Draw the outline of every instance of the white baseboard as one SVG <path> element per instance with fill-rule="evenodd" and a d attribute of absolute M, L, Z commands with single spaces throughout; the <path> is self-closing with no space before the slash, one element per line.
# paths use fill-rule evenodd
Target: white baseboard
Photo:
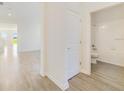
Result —
<path fill-rule="evenodd" d="M 102 59 L 97 59 L 97 60 L 102 62 L 111 64 L 116 65 L 122 67 L 124 67 L 124 65 L 112 63 L 112 62 Z"/>
<path fill-rule="evenodd" d="M 40 75 L 43 77 L 47 76 L 44 74 L 46 73 L 44 73 L 40 71 Z"/>
<path fill-rule="evenodd" d="M 64 83 L 61 82 L 57 80 L 52 76 L 51 75 L 47 75 L 47 77 L 55 83 L 58 87 L 64 91 L 65 90 L 69 88 L 69 84 L 68 81 Z"/>
<path fill-rule="evenodd" d="M 19 49 L 18 47 L 18 52 L 29 52 L 36 51 L 40 51 L 40 49 Z"/>
<path fill-rule="evenodd" d="M 91 75 L 91 72 L 84 69 L 80 69 L 82 70 L 79 72 L 89 75 Z"/>

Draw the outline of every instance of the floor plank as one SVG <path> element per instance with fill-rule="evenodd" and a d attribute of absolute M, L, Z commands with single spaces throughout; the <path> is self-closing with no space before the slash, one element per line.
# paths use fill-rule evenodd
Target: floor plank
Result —
<path fill-rule="evenodd" d="M 11 47 L 6 47 L 4 53 L 0 54 L 0 90 L 21 90 L 19 91 L 26 90 L 24 91 L 35 90 L 47 91 L 60 90 L 53 82 L 46 77 L 45 78 L 40 76 L 40 52 L 26 52 L 20 53 L 18 54 L 16 49 L 14 49 Z"/>
<path fill-rule="evenodd" d="M 124 67 L 121 67 L 106 63 L 100 62 L 97 63 L 99 64 L 92 64 L 92 74 L 89 76 L 82 73 L 81 73 L 73 78 L 69 81 L 70 85 L 70 88 L 67 90 L 79 90 L 92 91 L 96 90 L 94 91 L 108 91 L 112 90 L 110 91 L 124 90 Z"/>
<path fill-rule="evenodd" d="M 17 90 L 21 91 L 23 90 L 27 91 L 31 90 L 36 91 L 42 90 L 40 91 L 57 91 L 62 90 L 56 86 L 51 80 L 46 77 L 45 78 L 40 76 L 40 54 L 37 50 L 37 52 L 31 52 L 17 53 L 17 50 L 16 50 L 11 47 L 7 47 L 9 48 L 6 48 L 3 54 L 0 54 L 0 90 Z M 97 90 L 101 91 L 112 90 L 110 91 L 119 90 L 124 90 L 124 67 L 121 67 L 110 64 L 105 63 L 101 62 L 99 62 L 96 65 L 92 64 L 92 74 L 89 76 L 82 73 L 81 73 L 74 77 L 70 80 L 69 81 L 70 88 L 66 90 L 69 91 L 91 91 Z"/>

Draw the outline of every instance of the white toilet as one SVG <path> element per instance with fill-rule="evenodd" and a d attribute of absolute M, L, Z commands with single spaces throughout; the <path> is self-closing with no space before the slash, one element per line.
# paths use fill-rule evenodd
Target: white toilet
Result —
<path fill-rule="evenodd" d="M 91 63 L 97 64 L 98 53 L 96 51 L 92 51 L 91 54 Z"/>

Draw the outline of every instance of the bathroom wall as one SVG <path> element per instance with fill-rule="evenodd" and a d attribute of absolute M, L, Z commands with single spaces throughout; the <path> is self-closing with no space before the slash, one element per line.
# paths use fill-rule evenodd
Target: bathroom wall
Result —
<path fill-rule="evenodd" d="M 122 3 L 121 5 L 106 9 L 100 11 L 92 14 L 92 18 L 91 16 L 92 22 L 92 34 L 91 32 L 92 36 L 92 40 L 91 42 L 95 44 L 98 50 L 99 56 L 98 60 L 109 63 L 117 65 L 124 66 L 124 12 L 123 14 L 124 9 L 124 5 Z"/>
<path fill-rule="evenodd" d="M 81 40 L 82 44 L 81 42 L 81 72 L 89 75 L 91 74 L 91 53 L 90 48 L 91 44 L 90 40 L 91 42 L 91 16 L 90 16 L 92 12 L 98 11 L 105 8 L 112 6 L 116 6 L 115 5 L 120 3 L 116 2 L 103 2 L 105 3 L 101 2 L 85 2 L 87 3 L 82 3 L 81 7 L 82 23 L 82 27 Z"/>

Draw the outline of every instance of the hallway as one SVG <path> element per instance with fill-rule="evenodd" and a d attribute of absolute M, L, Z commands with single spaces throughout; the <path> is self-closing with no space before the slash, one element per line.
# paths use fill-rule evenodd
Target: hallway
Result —
<path fill-rule="evenodd" d="M 59 88 L 52 82 L 47 78 L 42 78 L 39 73 L 40 71 L 40 67 L 39 63 L 40 57 L 40 53 L 39 51 L 33 52 L 28 52 L 17 54 L 17 47 L 15 44 L 14 46 L 6 47 L 4 49 L 4 53 L 2 54 L 0 54 L 0 90 L 59 90 Z"/>

